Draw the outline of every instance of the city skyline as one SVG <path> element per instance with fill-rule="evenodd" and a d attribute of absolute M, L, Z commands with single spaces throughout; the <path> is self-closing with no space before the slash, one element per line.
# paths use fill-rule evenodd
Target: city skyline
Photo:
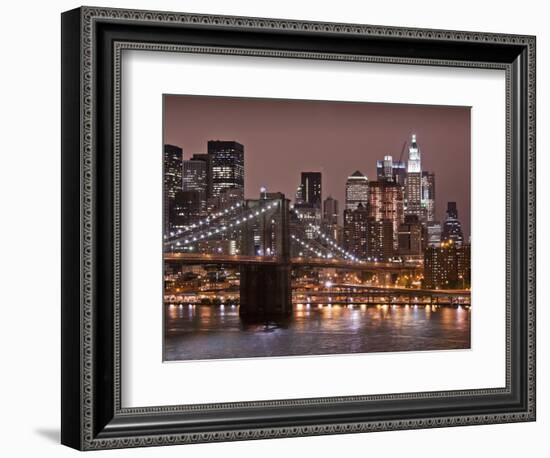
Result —
<path fill-rule="evenodd" d="M 311 101 L 292 101 L 202 97 L 178 97 L 172 109 L 166 102 L 165 125 L 163 168 L 164 174 L 164 224 L 163 233 L 165 337 L 164 360 L 470 348 L 470 244 L 462 223 L 469 219 L 469 172 L 461 159 L 469 149 L 469 114 L 465 108 L 397 106 Z M 371 325 L 381 319 L 390 325 L 381 330 Z M 389 145 L 404 141 L 399 149 Z"/>
<path fill-rule="evenodd" d="M 322 201 L 331 196 L 339 201 L 339 218 L 344 210 L 346 180 L 357 170 L 366 175 L 370 182 L 377 181 L 377 162 L 392 154 L 394 163 L 401 160 L 407 163 L 411 136 L 415 134 L 421 151 L 422 169 L 436 174 L 437 191 L 435 219 L 443 223 L 446 218 L 447 201 L 457 202 L 466 241 L 470 233 L 469 143 L 470 139 L 469 107 L 446 107 L 338 102 L 307 101 L 190 96 L 165 96 L 165 123 L 164 142 L 182 148 L 184 159 L 188 160 L 198 153 L 207 153 L 208 141 L 218 140 L 235 141 L 245 146 L 245 198 L 257 198 L 261 187 L 265 186 L 270 192 L 283 192 L 291 201 L 295 200 L 296 187 L 301 183 L 301 172 L 322 172 Z M 335 153 L 329 152 L 334 141 L 332 137 L 338 137 L 342 145 L 351 144 Z M 358 133 L 351 130 L 362 119 L 366 126 Z M 315 125 L 319 127 L 318 134 L 306 137 Z M 401 143 L 398 151 L 382 146 Z M 395 135 L 406 131 L 408 136 L 396 140 Z M 347 131 L 350 137 L 343 141 L 340 131 Z M 407 121 L 419 128 L 413 129 L 404 125 Z M 386 135 L 381 134 L 380 123 L 384 123 Z M 455 157 L 451 168 L 449 165 L 450 156 Z M 262 122 L 255 119 L 263 112 Z M 463 151 L 462 157 L 456 157 L 459 150 Z M 297 131 L 303 131 L 304 135 L 297 135 Z M 262 168 L 270 172 L 262 174 Z M 388 117 L 392 117 L 392 122 L 388 123 Z"/>
<path fill-rule="evenodd" d="M 257 256 L 275 257 L 282 265 L 290 266 L 292 257 L 298 260 L 317 258 L 317 262 L 327 259 L 333 267 L 339 258 L 345 262 L 391 262 L 425 264 L 423 282 L 433 289 L 455 287 L 461 282 L 464 286 L 470 282 L 469 241 L 465 239 L 456 201 L 447 202 L 446 218 L 442 224 L 434 219 L 433 209 L 436 201 L 436 174 L 422 169 L 421 151 L 416 134 L 412 134 L 408 147 L 407 161 L 393 161 L 391 155 L 377 162 L 377 181 L 369 181 L 357 171 L 346 180 L 346 199 L 342 225 L 338 224 L 338 201 L 329 196 L 322 202 L 322 172 L 302 172 L 293 205 L 283 193 L 261 189 L 257 199 L 246 199 L 244 195 L 244 145 L 234 141 L 209 140 L 207 154 L 198 153 L 184 161 L 182 149 L 174 145 L 164 144 L 164 201 L 165 211 L 164 236 L 166 253 L 206 254 L 210 261 L 225 256 L 252 256 L 257 263 Z"/>

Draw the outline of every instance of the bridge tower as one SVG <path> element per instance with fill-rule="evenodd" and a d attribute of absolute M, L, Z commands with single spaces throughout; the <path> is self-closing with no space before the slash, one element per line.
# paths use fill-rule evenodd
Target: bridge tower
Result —
<path fill-rule="evenodd" d="M 241 233 L 244 237 L 240 244 L 245 255 L 264 256 L 275 262 L 270 262 L 265 264 L 241 265 L 240 270 L 240 301 L 239 314 L 244 320 L 262 321 L 289 317 L 292 313 L 291 268 L 290 262 L 289 201 L 282 193 L 265 193 L 260 200 L 250 200 L 245 203 L 248 208 L 265 205 L 269 203 L 273 204 L 273 209 L 257 220 L 246 222 Z"/>

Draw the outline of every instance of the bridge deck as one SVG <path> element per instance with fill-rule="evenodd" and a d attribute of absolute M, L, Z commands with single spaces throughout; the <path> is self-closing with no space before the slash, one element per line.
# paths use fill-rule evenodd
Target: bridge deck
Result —
<path fill-rule="evenodd" d="M 331 291 L 324 289 L 320 291 L 316 291 L 309 289 L 293 289 L 293 294 L 297 295 L 320 296 L 339 296 L 343 295 L 348 296 L 377 295 L 398 296 L 402 295 L 423 297 L 421 296 L 436 296 L 440 297 L 459 296 L 469 297 L 472 291 L 463 289 L 462 290 L 422 289 L 391 287 L 380 287 L 361 285 L 348 285 L 341 287 L 334 285 Z"/>
<path fill-rule="evenodd" d="M 384 270 L 388 271 L 411 270 L 422 268 L 422 263 L 369 262 L 348 261 L 340 259 L 308 258 L 302 257 L 295 257 L 290 259 L 290 265 L 300 267 L 339 268 L 357 270 Z M 277 264 L 282 262 L 280 258 L 273 256 L 220 255 L 212 254 L 177 253 L 164 253 L 164 260 L 168 262 L 175 262 L 185 264 L 224 264 L 228 265 Z"/>

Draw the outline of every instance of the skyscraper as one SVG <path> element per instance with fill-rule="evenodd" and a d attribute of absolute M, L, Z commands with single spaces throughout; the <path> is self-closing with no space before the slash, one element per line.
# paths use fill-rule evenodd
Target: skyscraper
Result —
<path fill-rule="evenodd" d="M 322 194 L 322 176 L 320 172 L 301 172 L 301 195 L 303 203 L 311 205 L 321 210 Z"/>
<path fill-rule="evenodd" d="M 345 193 L 345 210 L 355 210 L 359 204 L 366 208 L 368 204 L 369 194 L 369 179 L 359 171 L 355 171 L 352 175 L 347 178 Z"/>
<path fill-rule="evenodd" d="M 164 232 L 166 233 L 171 230 L 170 217 L 170 211 L 171 205 L 175 196 L 178 191 L 182 190 L 182 174 L 183 152 L 181 148 L 173 145 L 165 144 L 164 146 L 163 163 L 163 220 Z"/>
<path fill-rule="evenodd" d="M 377 177 L 378 181 L 392 181 L 402 186 L 406 185 L 405 184 L 406 172 L 406 167 L 405 162 L 401 161 L 394 161 L 392 155 L 386 155 L 383 160 L 377 160 Z"/>
<path fill-rule="evenodd" d="M 441 244 L 442 228 L 440 222 L 432 221 L 433 222 L 428 222 L 426 226 L 427 238 L 426 242 L 427 246 L 437 247 Z"/>
<path fill-rule="evenodd" d="M 387 155 L 382 162 L 382 176 L 380 177 L 389 181 L 393 181 L 393 159 L 391 155 Z M 378 166 L 377 164 L 377 168 L 378 170 Z"/>
<path fill-rule="evenodd" d="M 181 229 L 189 225 L 197 223 L 200 219 L 203 210 L 201 207 L 203 201 L 201 199 L 201 192 L 194 190 L 178 190 L 174 198 L 170 200 L 170 214 L 171 230 L 176 229 Z"/>
<path fill-rule="evenodd" d="M 344 212 L 344 221 L 343 236 L 344 248 L 358 258 L 363 259 L 367 257 L 367 230 L 368 212 L 366 207 L 359 203 L 356 209 L 346 209 Z"/>
<path fill-rule="evenodd" d="M 470 287 L 471 281 L 471 245 L 468 243 L 466 243 L 461 246 L 457 248 L 457 273 L 458 278 L 457 287 L 464 289 L 465 288 Z"/>
<path fill-rule="evenodd" d="M 183 191 L 197 191 L 200 201 L 201 212 L 206 210 L 206 201 L 208 186 L 208 182 L 207 161 L 200 159 L 196 159 L 197 155 L 194 155 L 191 160 L 183 160 Z"/>
<path fill-rule="evenodd" d="M 367 238 L 367 258 L 377 261 L 380 260 L 387 260 L 393 256 L 394 250 L 394 233 L 392 223 L 392 221 L 387 219 L 381 220 L 377 220 L 373 217 L 369 217 L 367 220 L 366 230 Z"/>
<path fill-rule="evenodd" d="M 205 164 L 206 170 L 206 185 L 207 183 L 206 192 L 206 198 L 210 197 L 209 194 L 211 187 L 211 176 L 210 157 L 208 153 L 195 153 L 191 158 L 191 160 L 198 161 L 203 161 L 206 165 Z"/>
<path fill-rule="evenodd" d="M 294 206 L 298 214 L 298 218 L 305 226 L 305 236 L 309 239 L 315 239 L 322 222 L 322 215 L 323 211 L 321 198 L 322 192 L 322 177 L 320 172 L 301 172 L 301 181 L 296 193 L 296 198 Z"/>
<path fill-rule="evenodd" d="M 399 226 L 398 234 L 399 250 L 399 254 L 406 257 L 417 256 L 421 256 L 423 252 L 423 227 L 419 219 L 416 215 L 407 215 L 403 224 Z"/>
<path fill-rule="evenodd" d="M 403 199 L 403 188 L 399 185 L 393 182 L 378 181 L 369 183 L 369 215 L 376 221 L 390 220 L 393 234 L 393 244 L 394 250 L 398 250 L 398 237 L 397 237 L 399 226 L 404 222 Z"/>
<path fill-rule="evenodd" d="M 461 224 L 458 218 L 458 213 L 457 209 L 456 202 L 448 202 L 447 213 L 447 217 L 444 223 L 441 237 L 442 241 L 447 241 L 452 240 L 454 244 L 460 246 L 464 241 L 464 239 Z"/>
<path fill-rule="evenodd" d="M 457 206 L 456 202 L 448 202 L 447 209 L 447 217 L 453 219 L 458 219 L 458 213 Z"/>
<path fill-rule="evenodd" d="M 405 186 L 407 169 L 404 161 L 394 161 L 393 166 L 393 178 L 394 182 L 402 186 Z"/>
<path fill-rule="evenodd" d="M 339 211 L 338 208 L 338 201 L 331 196 L 329 196 L 324 200 L 323 211 L 323 223 L 327 225 L 334 225 L 338 224 Z"/>
<path fill-rule="evenodd" d="M 425 250 L 424 257 L 424 275 L 423 286 L 428 289 L 452 288 L 458 278 L 456 248 L 452 243 L 441 243 L 439 247 L 429 247 Z"/>
<path fill-rule="evenodd" d="M 451 240 L 447 241 L 443 241 L 438 247 L 429 247 L 425 250 L 424 259 L 424 287 L 429 289 L 466 288 L 470 286 L 470 245 L 467 244 L 459 246 Z"/>
<path fill-rule="evenodd" d="M 298 185 L 298 186 L 296 190 L 295 197 L 295 204 L 300 205 L 304 203 L 302 184 Z"/>
<path fill-rule="evenodd" d="M 422 213 L 422 220 L 425 222 L 433 222 L 435 219 L 435 174 L 432 172 L 422 171 L 422 195 L 421 199 Z"/>
<path fill-rule="evenodd" d="M 421 153 L 417 143 L 416 136 L 417 135 L 413 134 L 410 142 L 407 168 L 407 172 L 405 186 L 405 214 L 416 215 L 420 218 L 422 217 L 422 209 L 421 205 L 422 191 L 422 180 L 421 157 Z"/>
<path fill-rule="evenodd" d="M 211 197 L 207 199 L 207 205 L 206 205 L 208 213 L 214 213 L 218 211 L 226 209 L 231 206 L 244 201 L 244 189 L 235 187 L 236 188 L 225 188 L 216 196 Z M 227 221 L 226 217 L 222 217 L 219 223 Z"/>
<path fill-rule="evenodd" d="M 339 201 L 330 196 L 324 200 L 323 205 L 323 213 L 322 224 L 323 232 L 328 235 L 332 239 L 338 242 L 341 238 L 342 232 L 342 228 L 338 225 L 339 219 Z"/>
<path fill-rule="evenodd" d="M 217 141 L 208 141 L 209 170 L 209 197 L 218 197 L 223 190 L 230 188 L 242 188 L 244 191 L 244 149 L 243 145 L 235 141 Z"/>

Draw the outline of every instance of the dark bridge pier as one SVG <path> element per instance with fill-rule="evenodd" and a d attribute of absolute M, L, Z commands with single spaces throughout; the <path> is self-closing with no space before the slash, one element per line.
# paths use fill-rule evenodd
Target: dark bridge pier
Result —
<path fill-rule="evenodd" d="M 274 236 L 271 232 L 270 225 L 265 223 L 275 217 L 278 225 L 274 235 L 277 249 L 277 263 L 273 264 L 240 265 L 240 302 L 239 313 L 242 319 L 263 321 L 271 319 L 279 319 L 291 316 L 292 312 L 291 270 L 290 257 L 289 214 L 289 201 L 281 195 L 278 199 L 274 200 L 277 204 L 276 210 L 271 214 L 266 214 L 255 229 L 263 232 L 261 240 L 266 240 Z M 255 247 L 252 240 L 245 240 L 243 246 L 247 247 L 247 254 L 254 255 Z M 244 230 L 243 234 L 249 234 L 255 231 Z"/>
<path fill-rule="evenodd" d="M 242 266 L 240 270 L 240 302 L 239 313 L 241 317 L 252 319 L 274 319 L 288 317 L 292 314 L 292 301 L 290 281 L 290 264 L 281 264 L 277 265 L 250 265 Z"/>

